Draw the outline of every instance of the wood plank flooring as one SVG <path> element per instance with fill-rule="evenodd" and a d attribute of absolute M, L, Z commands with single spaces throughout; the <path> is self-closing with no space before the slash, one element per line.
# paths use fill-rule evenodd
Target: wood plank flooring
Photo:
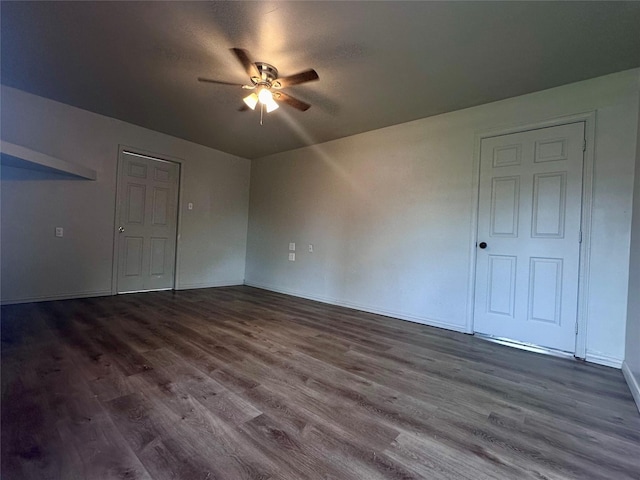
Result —
<path fill-rule="evenodd" d="M 260 480 L 495 479 L 640 479 L 640 416 L 619 370 L 515 350 L 462 334 L 244 287 L 175 291 L 8 306 L 2 307 L 2 479 L 111 479 Z"/>

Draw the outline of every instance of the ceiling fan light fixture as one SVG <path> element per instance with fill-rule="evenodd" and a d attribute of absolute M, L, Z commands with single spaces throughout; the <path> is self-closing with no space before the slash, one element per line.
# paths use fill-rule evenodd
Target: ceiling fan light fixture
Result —
<path fill-rule="evenodd" d="M 274 100 L 272 92 L 268 88 L 264 87 L 258 92 L 258 98 L 261 104 L 263 104 L 266 108 L 267 114 L 279 108 L 279 106 Z"/>
<path fill-rule="evenodd" d="M 259 96 L 255 93 L 251 93 L 251 94 L 244 98 L 243 99 L 244 102 L 250 109 L 255 110 L 255 108 L 259 100 Z"/>

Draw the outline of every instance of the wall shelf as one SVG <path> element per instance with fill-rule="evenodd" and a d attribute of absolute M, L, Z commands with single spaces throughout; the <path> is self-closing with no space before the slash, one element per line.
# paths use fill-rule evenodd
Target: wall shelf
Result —
<path fill-rule="evenodd" d="M 97 173 L 95 170 L 60 159 L 0 139 L 1 161 L 1 165 L 40 171 L 53 172 L 78 177 L 89 180 L 97 180 Z"/>

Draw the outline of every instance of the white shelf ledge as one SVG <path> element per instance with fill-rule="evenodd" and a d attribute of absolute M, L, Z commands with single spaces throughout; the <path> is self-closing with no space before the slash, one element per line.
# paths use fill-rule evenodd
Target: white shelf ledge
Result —
<path fill-rule="evenodd" d="M 2 165 L 33 170 L 61 173 L 79 177 L 90 180 L 97 180 L 97 173 L 95 170 L 63 160 L 2 140 L 0 140 L 1 158 Z"/>

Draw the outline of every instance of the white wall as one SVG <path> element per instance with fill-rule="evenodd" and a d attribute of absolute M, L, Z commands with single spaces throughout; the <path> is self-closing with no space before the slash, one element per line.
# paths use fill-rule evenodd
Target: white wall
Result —
<path fill-rule="evenodd" d="M 472 231 L 474 138 L 477 133 L 496 128 L 530 124 L 562 116 L 597 110 L 590 285 L 588 308 L 587 358 L 619 367 L 624 357 L 633 179 L 638 115 L 640 70 L 636 69 L 495 103 L 407 123 L 253 161 L 252 170 L 246 277 L 247 284 L 463 331 L 467 327 Z M 297 242 L 296 262 L 288 262 L 288 242 Z M 307 244 L 314 244 L 314 253 L 307 253 Z"/>
<path fill-rule="evenodd" d="M 639 410 L 640 410 L 640 108 L 639 110 L 638 133 L 637 137 L 635 179 L 631 242 L 631 252 L 629 282 L 629 297 L 627 315 L 625 363 L 622 368 Z"/>
<path fill-rule="evenodd" d="M 94 182 L 16 168 L 2 167 L 1 197 L 1 298 L 3 303 L 31 300 L 111 294 L 116 177 L 119 144 L 181 159 L 183 182 L 177 288 L 189 288 L 242 283 L 244 278 L 250 170 L 250 161 L 173 137 L 6 87 L 1 88 L 1 139 L 97 170 L 99 179 Z M 65 233 L 64 238 L 54 238 L 55 226 L 63 226 Z M 194 202 L 194 210 L 186 211 L 186 202 Z"/>

